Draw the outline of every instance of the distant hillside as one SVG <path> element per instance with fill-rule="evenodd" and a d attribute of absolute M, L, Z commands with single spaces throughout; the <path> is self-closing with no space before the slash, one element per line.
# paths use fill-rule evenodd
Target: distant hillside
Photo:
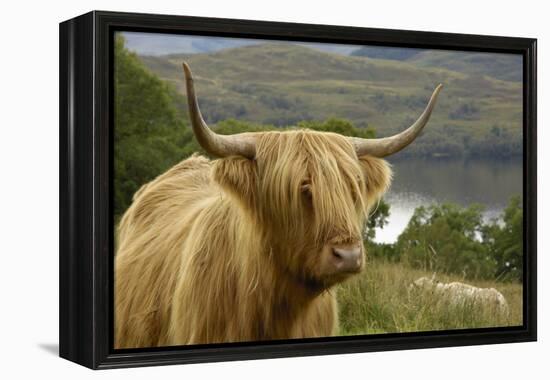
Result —
<path fill-rule="evenodd" d="M 444 68 L 467 74 L 490 76 L 497 79 L 508 81 L 522 81 L 522 56 L 515 54 L 499 54 L 472 52 L 448 51 L 443 51 L 427 50 L 413 56 L 408 59 L 409 62 L 420 67 L 437 67 Z"/>
<path fill-rule="evenodd" d="M 360 56 L 379 59 L 383 59 L 403 61 L 409 59 L 413 57 L 421 52 L 425 51 L 424 49 L 408 48 L 383 47 L 377 46 L 365 46 L 356 50 L 351 53 L 352 56 Z"/>
<path fill-rule="evenodd" d="M 468 73 L 450 69 L 450 64 L 433 67 L 436 61 L 426 52 L 421 52 L 409 61 L 395 61 L 333 54 L 285 43 L 271 43 L 242 47 L 205 54 L 157 56 L 141 56 L 140 58 L 148 68 L 163 79 L 173 83 L 180 93 L 185 94 L 181 62 L 186 59 L 195 74 L 197 91 L 201 108 L 208 122 L 213 123 L 231 118 L 258 123 L 286 126 L 294 125 L 301 120 L 322 120 L 332 117 L 347 119 L 361 127 L 370 126 L 376 129 L 378 136 L 385 136 L 404 129 L 418 117 L 436 85 L 441 82 L 445 86 L 424 137 L 409 150 L 408 154 L 457 155 L 469 150 L 483 153 L 485 146 L 495 155 L 521 153 L 522 83 L 500 80 L 483 74 L 486 60 Z M 463 68 L 471 57 L 467 57 L 454 64 Z"/>
<path fill-rule="evenodd" d="M 521 55 L 455 51 L 432 50 L 409 48 L 381 47 L 373 46 L 366 46 L 352 52 L 351 55 L 378 59 L 394 60 L 407 62 L 419 67 L 424 67 L 443 68 L 470 75 L 483 75 L 506 81 L 522 81 L 522 59 Z"/>

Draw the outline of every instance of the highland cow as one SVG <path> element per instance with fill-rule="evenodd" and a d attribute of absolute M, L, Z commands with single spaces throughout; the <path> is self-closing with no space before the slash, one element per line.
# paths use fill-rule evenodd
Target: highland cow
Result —
<path fill-rule="evenodd" d="M 216 134 L 206 125 L 199 110 L 189 67 L 184 63 L 189 113 L 194 134 L 205 151 L 220 158 L 212 161 L 197 155 L 184 160 L 140 189 L 122 218 L 117 231 L 118 245 L 115 262 L 115 348 L 124 348 L 248 341 L 330 336 L 337 333 L 338 321 L 334 285 L 361 271 L 365 262 L 362 233 L 369 210 L 387 189 L 391 178 L 391 168 L 382 158 L 401 150 L 416 138 L 428 121 L 440 89 L 438 85 L 421 117 L 410 127 L 395 136 L 378 139 L 363 139 L 306 130 L 295 130 L 249 133 L 225 136 Z"/>

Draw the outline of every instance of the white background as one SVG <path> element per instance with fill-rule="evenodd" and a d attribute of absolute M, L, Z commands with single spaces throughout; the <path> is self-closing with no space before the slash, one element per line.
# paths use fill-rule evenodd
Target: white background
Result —
<path fill-rule="evenodd" d="M 548 326 L 549 262 L 545 256 L 549 247 L 549 203 L 546 197 L 549 189 L 550 137 L 546 128 L 549 84 L 548 57 L 550 34 L 548 11 L 544 9 L 544 1 L 416 0 L 390 1 L 312 1 L 284 0 L 168 1 L 156 0 L 110 1 L 32 2 L 19 0 L 5 2 L 1 12 L 0 79 L 1 102 L 0 133 L 0 318 L 0 377 L 5 379 L 42 377 L 79 379 L 92 377 L 137 379 L 146 378 L 259 378 L 288 379 L 298 377 L 332 379 L 351 375 L 355 378 L 490 379 L 548 378 L 550 351 Z M 57 357 L 58 321 L 58 23 L 93 9 L 203 16 L 449 32 L 534 37 L 539 39 L 539 119 L 539 176 L 539 245 L 539 343 L 530 343 L 345 355 L 116 370 L 94 372 Z"/>

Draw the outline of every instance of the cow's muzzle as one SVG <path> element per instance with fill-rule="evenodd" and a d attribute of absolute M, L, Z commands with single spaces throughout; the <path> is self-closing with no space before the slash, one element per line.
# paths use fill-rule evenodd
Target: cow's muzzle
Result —
<path fill-rule="evenodd" d="M 360 242 L 359 244 L 349 245 L 343 245 L 335 246 L 331 247 L 331 253 L 330 262 L 333 267 L 334 271 L 338 273 L 352 272 L 357 272 L 361 270 L 363 262 L 363 246 Z"/>

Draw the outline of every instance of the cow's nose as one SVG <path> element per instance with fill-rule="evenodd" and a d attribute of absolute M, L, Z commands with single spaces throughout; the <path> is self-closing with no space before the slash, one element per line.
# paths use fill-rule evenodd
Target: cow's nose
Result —
<path fill-rule="evenodd" d="M 362 252 L 363 248 L 362 244 L 357 244 L 359 245 L 332 247 L 332 259 L 333 263 L 338 271 L 345 272 L 352 272 L 357 271 L 361 268 L 362 260 Z"/>

